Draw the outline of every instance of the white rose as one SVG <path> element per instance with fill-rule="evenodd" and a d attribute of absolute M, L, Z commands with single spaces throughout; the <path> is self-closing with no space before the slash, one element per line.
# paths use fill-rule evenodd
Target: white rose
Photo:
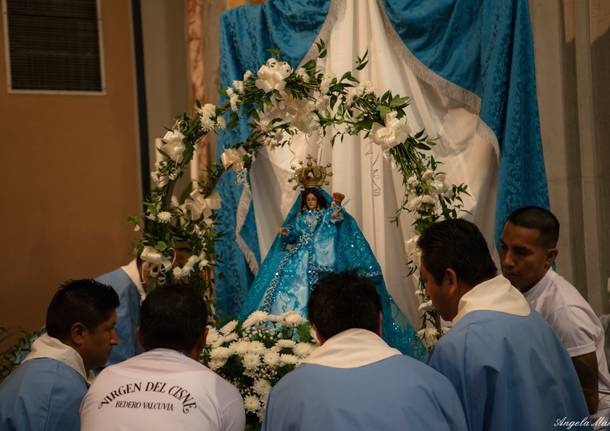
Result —
<path fill-rule="evenodd" d="M 231 110 L 234 112 L 236 112 L 238 107 L 239 97 L 237 94 L 232 94 L 230 97 L 230 102 Z"/>
<path fill-rule="evenodd" d="M 247 154 L 245 150 L 241 147 L 238 148 L 229 148 L 224 151 L 221 156 L 221 161 L 225 169 L 231 169 L 235 171 L 241 171 L 245 169 L 243 157 Z"/>
<path fill-rule="evenodd" d="M 274 59 L 269 59 L 266 64 L 260 67 L 257 73 L 258 78 L 255 82 L 256 87 L 261 89 L 266 93 L 274 90 L 281 91 L 285 88 L 286 83 L 285 79 L 290 76 L 291 70 L 290 66 L 285 63 L 279 63 Z"/>
<path fill-rule="evenodd" d="M 257 396 L 253 395 L 246 395 L 244 398 L 244 406 L 245 410 L 250 412 L 255 413 L 259 410 L 260 406 L 259 400 Z"/>
<path fill-rule="evenodd" d="M 422 196 L 421 197 L 421 203 L 422 205 L 433 206 L 436 204 L 436 201 L 432 196 L 428 195 L 424 195 Z"/>
<path fill-rule="evenodd" d="M 408 211 L 413 211 L 417 209 L 421 204 L 421 200 L 422 200 L 421 196 L 416 196 L 411 199 L 409 199 L 407 203 L 406 208 Z"/>
<path fill-rule="evenodd" d="M 252 72 L 250 70 L 246 70 L 246 71 L 243 76 L 243 81 L 247 81 L 252 75 Z"/>
<path fill-rule="evenodd" d="M 183 142 L 184 135 L 178 131 L 167 131 L 162 140 L 162 144 L 161 149 L 169 158 L 173 160 L 177 163 L 181 163 L 183 159 L 183 154 L 185 150 L 185 146 Z"/>
<path fill-rule="evenodd" d="M 238 324 L 237 320 L 232 320 L 223 326 L 219 331 L 222 335 L 227 335 L 232 332 L 234 331 Z"/>
<path fill-rule="evenodd" d="M 407 139 L 409 132 L 409 128 L 406 122 L 406 115 L 399 119 L 398 120 L 396 111 L 394 111 L 387 113 L 384 120 L 385 126 L 384 128 L 377 123 L 374 124 L 371 132 L 372 140 L 383 148 L 384 151 L 391 149 L 393 147 L 402 143 Z"/>

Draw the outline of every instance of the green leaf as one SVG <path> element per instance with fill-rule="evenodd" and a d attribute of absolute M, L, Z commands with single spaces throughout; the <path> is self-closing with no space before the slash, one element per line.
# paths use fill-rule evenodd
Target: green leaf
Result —
<path fill-rule="evenodd" d="M 161 252 L 165 251 L 168 248 L 167 244 L 163 241 L 159 241 L 155 244 L 154 248 Z"/>

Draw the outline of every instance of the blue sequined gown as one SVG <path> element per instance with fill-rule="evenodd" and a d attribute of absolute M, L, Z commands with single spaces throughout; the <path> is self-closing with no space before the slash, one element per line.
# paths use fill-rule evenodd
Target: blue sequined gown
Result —
<path fill-rule="evenodd" d="M 244 319 L 254 311 L 261 310 L 274 314 L 280 314 L 290 310 L 294 310 L 307 317 L 306 306 L 312 286 L 326 273 L 350 270 L 368 278 L 375 284 L 382 301 L 382 329 L 383 337 L 388 344 L 413 357 L 424 360 L 428 353 L 417 337 L 411 325 L 394 302 L 387 291 L 379 265 L 357 223 L 345 210 L 340 209 L 338 217 L 332 216 L 339 208 L 331 206 L 325 209 L 300 211 L 301 199 L 299 195 L 283 225 L 289 233 L 277 236 L 260 268 L 258 273 L 250 288 L 239 317 Z M 332 199 L 326 192 L 318 190 L 328 203 Z"/>

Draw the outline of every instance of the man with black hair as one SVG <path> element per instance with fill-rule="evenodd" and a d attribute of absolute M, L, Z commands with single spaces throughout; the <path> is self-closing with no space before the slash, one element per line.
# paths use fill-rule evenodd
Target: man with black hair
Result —
<path fill-rule="evenodd" d="M 442 318 L 452 323 L 452 329 L 440 339 L 431 354 L 429 364 L 447 377 L 453 384 L 462 401 L 470 430 L 548 430 L 567 422 L 587 420 L 587 409 L 573 365 L 554 332 L 539 314 L 531 310 L 523 295 L 502 275 L 496 276 L 496 269 L 483 236 L 475 225 L 462 219 L 440 221 L 429 227 L 417 241 L 421 252 L 420 273 L 427 292 Z"/>
<path fill-rule="evenodd" d="M 610 414 L 610 377 L 604 347 L 605 336 L 603 327 L 599 319 L 591 307 L 574 286 L 554 271 L 551 266 L 558 253 L 557 245 L 560 225 L 556 217 L 548 210 L 538 207 L 524 207 L 513 212 L 505 225 L 500 241 L 499 251 L 503 273 L 523 294 L 532 308 L 539 312 L 554 330 L 573 361 L 590 411 L 594 418 L 604 416 L 607 421 Z"/>
<path fill-rule="evenodd" d="M 347 430 L 351 431 L 366 430 L 467 430 L 461 404 L 451 384 L 441 375 L 421 362 L 403 355 L 397 350 L 388 346 L 381 337 L 381 302 L 373 282 L 352 273 L 340 273 L 327 276 L 314 286 L 308 302 L 308 315 L 321 346 L 316 350 L 296 369 L 280 380 L 270 393 L 262 429 L 267 431 L 280 430 Z"/>
<path fill-rule="evenodd" d="M 63 284 L 52 298 L 46 315 L 46 333 L 34 341 L 31 352 L 26 356 L 22 363 L 0 386 L 0 430 L 17 430 L 80 430 L 79 407 L 91 377 L 90 369 L 104 365 L 113 347 L 119 341 L 115 332 L 116 310 L 119 304 L 118 296 L 112 288 L 92 280 L 75 280 Z"/>
<path fill-rule="evenodd" d="M 148 294 L 141 307 L 138 337 L 146 352 L 118 364 L 107 367 L 99 375 L 83 400 L 81 408 L 82 430 L 142 430 L 159 429 L 175 430 L 243 431 L 245 424 L 245 414 L 242 399 L 237 389 L 197 361 L 205 344 L 207 329 L 207 306 L 200 294 L 189 285 L 169 285 L 157 288 Z"/>

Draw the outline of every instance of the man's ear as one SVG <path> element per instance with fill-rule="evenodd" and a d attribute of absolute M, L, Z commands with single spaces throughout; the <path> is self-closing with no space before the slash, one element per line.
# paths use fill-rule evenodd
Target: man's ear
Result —
<path fill-rule="evenodd" d="M 557 257 L 558 253 L 558 250 L 555 246 L 554 248 L 548 249 L 546 253 L 545 260 L 545 266 L 547 269 L 551 267 L 552 263 L 554 262 Z"/>
<path fill-rule="evenodd" d="M 315 325 L 312 324 L 312 328 L 314 332 L 316 337 L 315 337 L 320 344 L 321 345 L 323 345 L 326 340 L 320 334 L 318 330 Z"/>
<path fill-rule="evenodd" d="M 71 325 L 70 331 L 70 339 L 74 346 L 78 347 L 82 346 L 85 342 L 85 334 L 87 330 L 86 326 L 80 322 L 76 322 Z"/>
<path fill-rule="evenodd" d="M 452 296 L 456 294 L 457 294 L 458 288 L 458 280 L 457 275 L 453 269 L 449 268 L 445 269 L 444 281 L 447 285 L 448 293 L 452 295 Z"/>

